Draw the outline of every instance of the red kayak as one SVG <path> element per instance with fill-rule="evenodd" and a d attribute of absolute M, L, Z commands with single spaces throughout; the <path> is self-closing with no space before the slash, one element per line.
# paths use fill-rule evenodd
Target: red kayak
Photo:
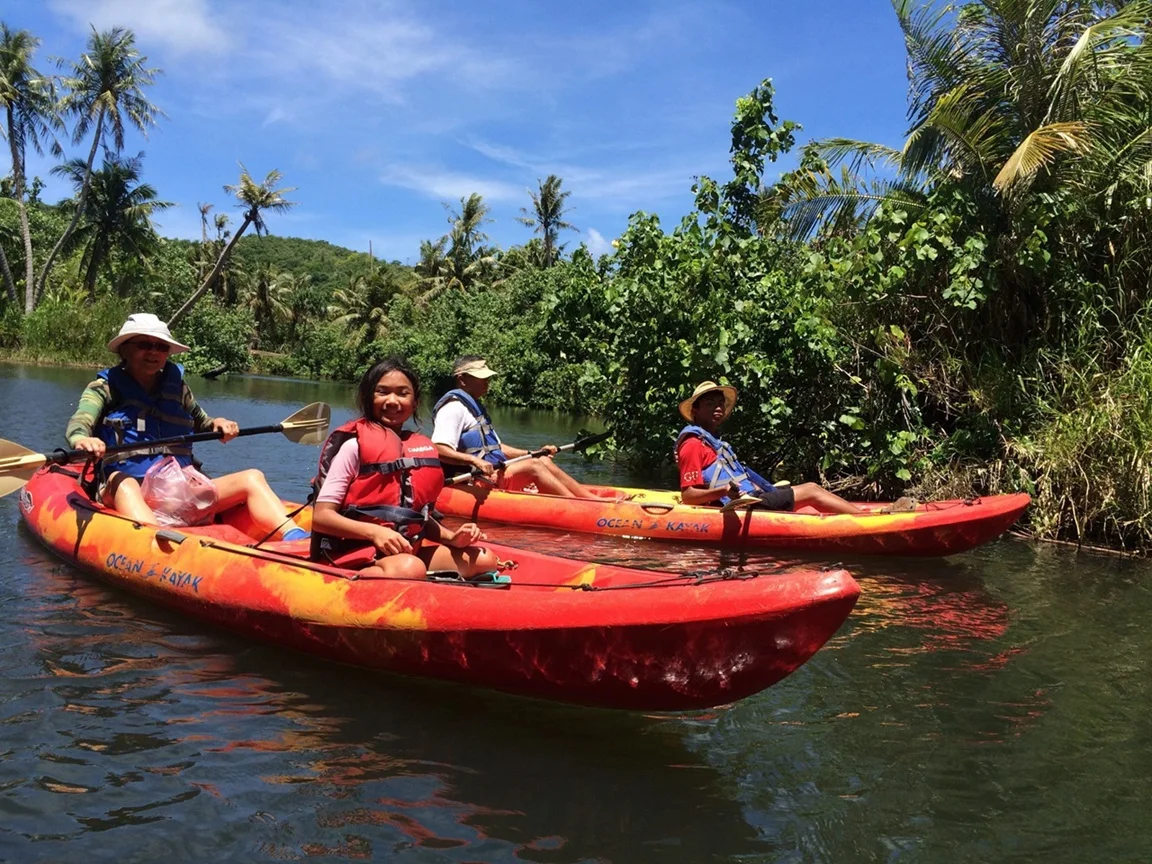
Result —
<path fill-rule="evenodd" d="M 1017 521 L 1032 499 L 1025 493 L 922 503 L 912 512 L 883 513 L 884 503 L 862 504 L 868 511 L 861 514 L 825 514 L 809 508 L 788 512 L 743 509 L 724 512 L 718 507 L 684 505 L 675 492 L 609 487 L 590 487 L 600 495 L 600 499 L 573 499 L 522 491 L 499 490 L 482 485 L 446 485 L 436 504 L 441 513 L 466 519 L 623 537 L 738 546 L 762 547 L 832 554 L 942 556 L 966 551 L 1000 536 Z"/>
<path fill-rule="evenodd" d="M 486 543 L 505 562 L 510 584 L 368 578 L 306 560 L 308 540 L 254 547 L 258 538 L 240 529 L 249 523 L 245 511 L 229 511 L 220 524 L 167 530 L 140 524 L 93 502 L 79 490 L 75 473 L 55 466 L 39 470 L 19 493 L 19 508 L 30 530 L 60 558 L 107 581 L 192 617 L 256 638 L 345 663 L 404 674 L 476 685 L 528 696 L 601 707 L 671 711 L 711 707 L 752 695 L 776 683 L 808 660 L 839 628 L 856 603 L 860 588 L 844 570 L 749 573 L 720 572 L 694 577 L 569 560 Z"/>

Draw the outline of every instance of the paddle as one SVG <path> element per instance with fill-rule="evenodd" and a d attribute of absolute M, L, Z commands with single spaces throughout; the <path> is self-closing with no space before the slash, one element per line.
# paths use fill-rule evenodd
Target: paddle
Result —
<path fill-rule="evenodd" d="M 609 431 L 585 437 L 574 442 L 563 445 L 557 448 L 558 452 L 570 450 L 576 452 L 580 452 L 595 444 L 603 442 L 613 434 Z M 542 448 L 508 460 L 503 465 L 510 465 L 528 459 L 549 455 L 550 450 Z M 483 477 L 483 472 L 475 468 L 470 471 L 452 477 L 445 482 L 449 485 L 465 481 L 475 477 Z"/>
<path fill-rule="evenodd" d="M 762 498 L 752 495 L 743 495 L 720 507 L 720 512 L 724 513 L 762 503 Z M 778 488 L 790 486 L 790 481 L 779 481 L 773 484 Z"/>
<path fill-rule="evenodd" d="M 51 453 L 36 453 L 10 441 L 0 439 L 0 498 L 23 486 L 39 468 L 46 464 L 63 464 L 94 458 L 92 453 L 82 450 L 58 450 Z M 236 437 L 280 432 L 292 442 L 303 444 L 320 444 L 325 440 L 330 422 L 331 409 L 327 403 L 317 402 L 306 406 L 278 424 L 240 429 Z M 160 446 L 192 443 L 223 438 L 223 432 L 211 431 L 166 438 L 140 444 L 110 447 L 105 450 L 105 455 L 151 450 Z"/>

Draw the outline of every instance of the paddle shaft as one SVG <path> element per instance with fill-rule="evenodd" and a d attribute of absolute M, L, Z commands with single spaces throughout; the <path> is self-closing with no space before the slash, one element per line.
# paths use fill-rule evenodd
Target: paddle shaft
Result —
<path fill-rule="evenodd" d="M 190 444 L 223 438 L 225 433 L 215 430 L 208 432 L 204 432 L 155 440 L 132 445 L 122 445 L 105 448 L 105 456 L 114 454 L 137 451 L 144 451 L 163 446 L 181 444 Z M 47 454 L 49 457 L 46 461 L 59 464 L 91 458 L 93 454 L 84 450 L 70 450 Z M 284 423 L 240 429 L 235 437 L 274 433 L 283 431 Z"/>
<path fill-rule="evenodd" d="M 583 449 L 594 444 L 607 439 L 611 433 L 605 432 L 557 447 L 557 452 L 579 449 Z M 529 459 L 550 455 L 550 449 L 542 448 L 511 459 L 506 460 L 499 468 Z M 484 474 L 478 469 L 472 469 L 471 471 L 451 477 L 447 482 L 451 484 L 462 482 L 475 477 L 480 477 Z"/>

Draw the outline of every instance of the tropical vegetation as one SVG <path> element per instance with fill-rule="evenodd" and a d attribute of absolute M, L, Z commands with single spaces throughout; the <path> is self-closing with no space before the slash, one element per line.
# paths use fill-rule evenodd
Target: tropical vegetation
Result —
<path fill-rule="evenodd" d="M 145 95 L 153 76 L 128 31 L 93 32 L 87 56 L 113 70 L 118 85 L 102 97 L 79 73 L 56 80 L 32 66 L 38 43 L 30 34 L 0 30 L 0 89 L 13 165 L 0 202 L 0 246 L 6 298 L 0 310 L 0 351 L 25 359 L 99 361 L 104 338 L 130 309 L 146 308 L 172 320 L 193 349 L 190 366 L 351 379 L 383 352 L 403 351 L 428 378 L 445 374 L 455 354 L 482 353 L 500 370 L 491 398 L 507 403 L 599 414 L 614 430 L 614 454 L 667 481 L 680 399 L 704 377 L 737 385 L 741 395 L 728 433 L 748 459 L 794 481 L 817 480 L 854 496 L 959 496 L 1023 489 L 1035 495 L 1028 525 L 1036 535 L 1152 547 L 1152 324 L 1149 306 L 1152 244 L 1152 47 L 1146 41 L 1150 1 L 980 0 L 954 5 L 893 0 L 909 58 L 908 134 L 901 148 L 839 138 L 802 144 L 791 169 L 773 181 L 770 166 L 797 148 L 800 124 L 777 117 L 769 79 L 738 100 L 731 130 L 731 177 L 696 179 L 694 208 L 669 230 L 654 215 L 636 212 L 608 256 L 563 247 L 563 232 L 576 230 L 562 178 L 552 174 L 527 193 L 520 220 L 533 234 L 524 244 L 501 250 L 486 234 L 491 209 L 478 193 L 447 205 L 447 232 L 421 242 L 412 269 L 318 242 L 265 236 L 265 219 L 293 205 L 279 172 L 229 185 L 244 216 L 233 233 L 227 215 L 202 203 L 200 241 L 165 240 L 149 230 L 151 213 L 165 205 L 142 179 L 142 156 L 125 160 L 115 131 L 128 122 L 144 130 L 162 116 Z M 25 147 L 52 149 L 70 122 L 74 147 L 93 136 L 87 158 L 63 163 L 77 195 L 52 207 L 23 173 Z M 110 133 L 114 145 L 98 169 L 95 142 Z"/>

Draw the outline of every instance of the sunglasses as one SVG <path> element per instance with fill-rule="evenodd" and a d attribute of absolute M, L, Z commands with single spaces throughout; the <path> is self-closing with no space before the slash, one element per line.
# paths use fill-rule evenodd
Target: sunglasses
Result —
<path fill-rule="evenodd" d="M 139 350 L 146 351 L 154 351 L 168 353 L 171 347 L 167 342 L 146 340 L 133 340 L 127 343 L 127 344 Z"/>

